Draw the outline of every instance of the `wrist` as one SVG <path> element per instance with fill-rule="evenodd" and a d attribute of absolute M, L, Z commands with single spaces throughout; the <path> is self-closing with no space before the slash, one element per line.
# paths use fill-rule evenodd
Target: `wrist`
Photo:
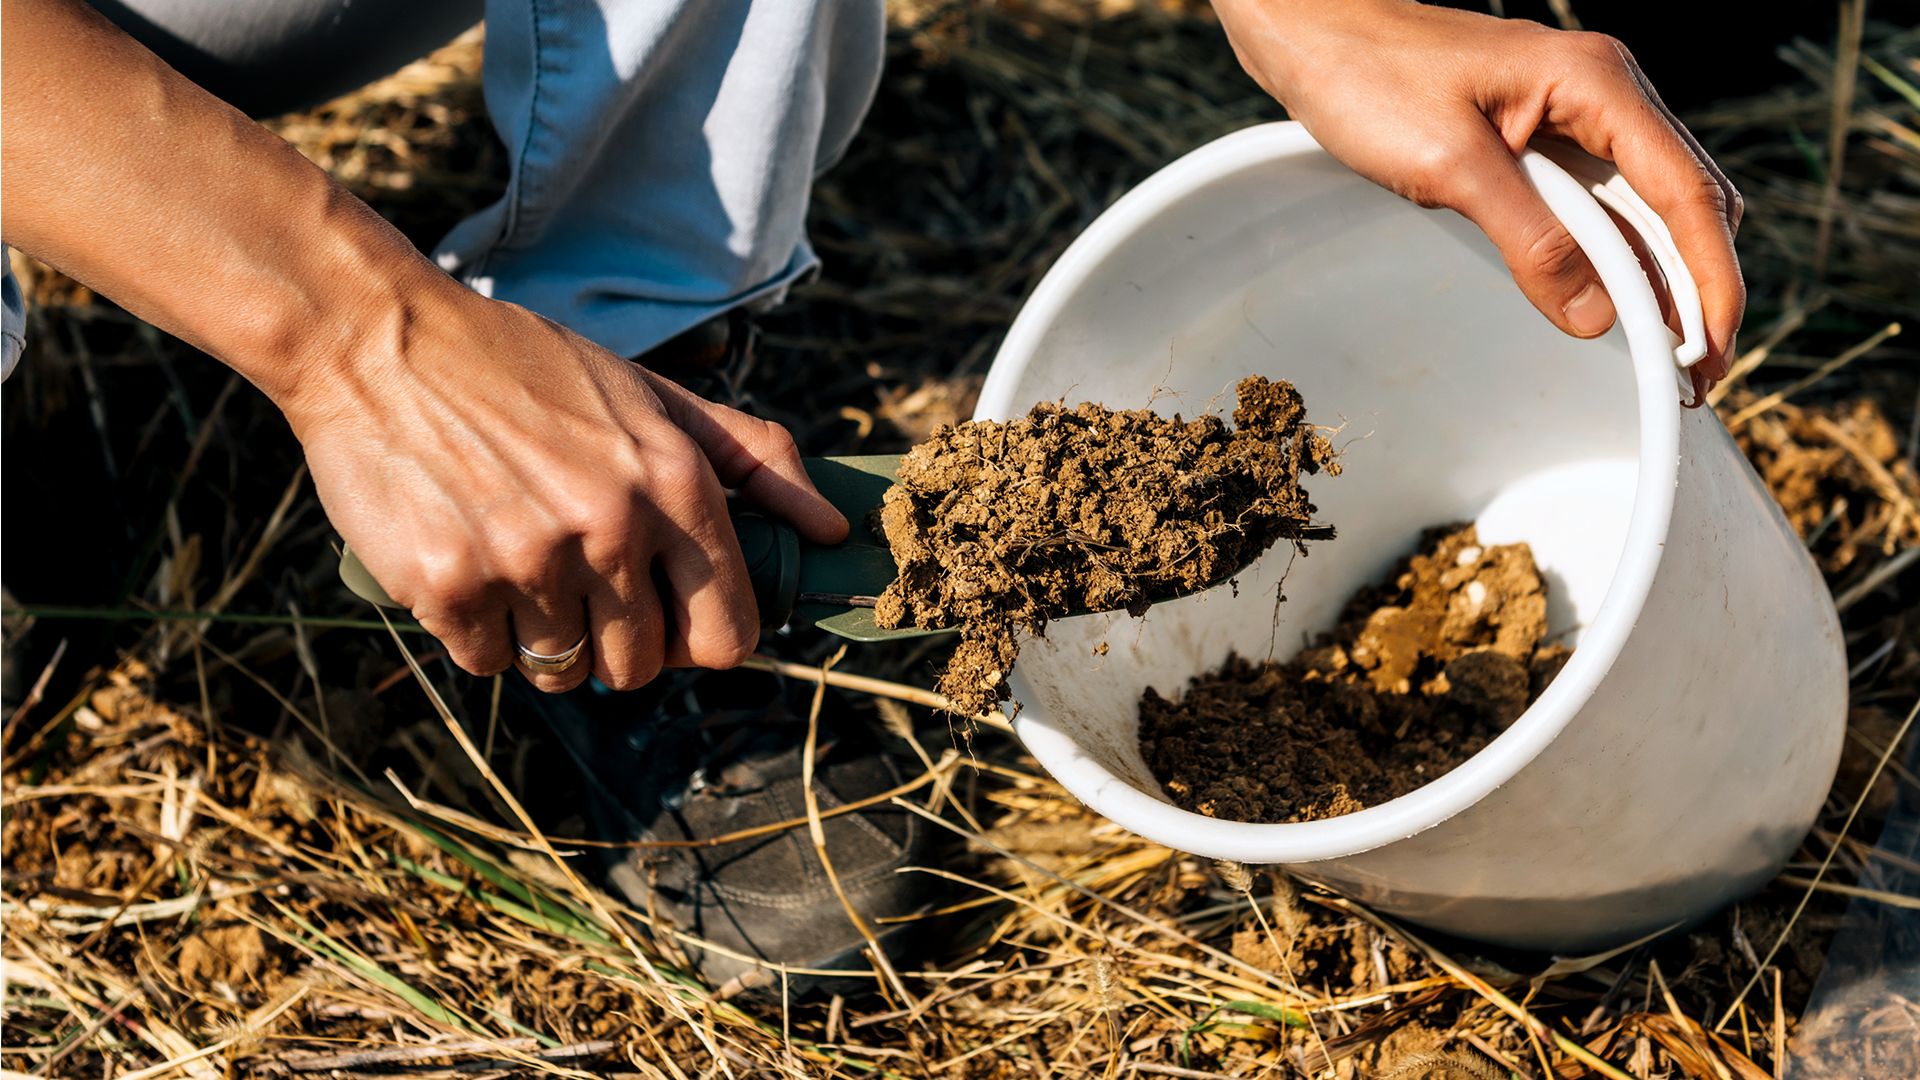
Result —
<path fill-rule="evenodd" d="M 1382 20 L 1420 8 L 1414 0 L 1213 0 L 1213 5 L 1245 67 L 1267 91 L 1291 109 L 1295 88 L 1312 84 L 1314 71 L 1331 64 L 1352 64 L 1355 50 L 1380 37 Z"/>
<path fill-rule="evenodd" d="M 422 327 L 450 307 L 479 300 L 478 296 L 443 273 L 398 232 L 347 192 L 329 184 L 315 213 L 289 242 L 273 246 L 281 252 L 257 277 L 259 287 L 245 302 L 252 316 L 235 320 L 232 334 L 212 351 L 262 390 L 284 412 L 297 433 L 310 422 L 365 402 L 371 385 L 386 381 L 405 364 L 407 349 Z"/>

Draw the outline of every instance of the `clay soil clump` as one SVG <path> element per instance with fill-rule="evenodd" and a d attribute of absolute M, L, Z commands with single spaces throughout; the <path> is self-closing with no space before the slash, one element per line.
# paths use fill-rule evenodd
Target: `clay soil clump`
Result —
<path fill-rule="evenodd" d="M 1483 546 L 1471 524 L 1428 530 L 1414 555 L 1350 599 L 1335 629 L 1286 664 L 1231 657 L 1221 669 L 1197 677 L 1173 700 L 1149 687 L 1140 704 L 1140 744 L 1147 763 L 1179 806 L 1210 816 L 1252 822 L 1296 822 L 1339 816 L 1406 794 L 1456 767 L 1506 729 L 1548 685 L 1571 652 L 1547 641 L 1546 589 L 1527 545 Z"/>
<path fill-rule="evenodd" d="M 1125 609 L 1138 616 L 1153 602 L 1218 584 L 1279 540 L 1332 535 L 1309 524 L 1314 510 L 1301 477 L 1338 468 L 1331 443 L 1307 423 L 1304 402 L 1292 385 L 1255 376 L 1240 381 L 1232 428 L 1214 414 L 1185 421 L 1144 410 L 1114 411 L 1095 404 L 1037 406 L 1024 418 L 1005 422 L 973 421 L 942 428 L 904 457 L 881 509 L 881 523 L 900 575 L 878 600 L 874 615 L 881 626 L 960 627 L 962 639 L 937 685 L 962 714 L 974 715 L 1009 697 L 1005 678 L 1015 662 L 1018 632 L 1044 633 L 1048 621 L 1075 611 Z"/>

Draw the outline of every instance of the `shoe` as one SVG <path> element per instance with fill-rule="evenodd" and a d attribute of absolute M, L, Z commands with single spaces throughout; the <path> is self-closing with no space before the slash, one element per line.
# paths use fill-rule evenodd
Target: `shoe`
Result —
<path fill-rule="evenodd" d="M 519 680 L 509 680 L 515 708 L 538 713 L 577 765 L 593 838 L 614 841 L 683 841 L 708 839 L 807 816 L 802 778 L 806 717 L 788 704 L 780 680 L 750 672 L 670 672 L 641 692 L 613 693 L 593 682 L 564 695 L 541 694 Z M 866 941 L 854 927 L 803 825 L 712 847 L 599 849 L 605 885 L 636 907 L 728 952 L 682 945 L 708 984 L 731 993 L 759 988 L 795 996 L 854 995 L 875 990 Z M 848 903 L 860 913 L 895 967 L 905 962 L 918 943 L 918 922 L 882 923 L 882 919 L 919 913 L 931 904 L 933 876 L 899 871 L 931 859 L 931 826 L 915 815 L 884 803 L 822 820 L 826 851 Z M 908 779 L 863 724 L 848 723 L 830 693 L 817 749 L 814 782 L 822 812 L 891 790 Z M 746 958 L 793 967 L 861 972 L 859 977 L 788 976 Z"/>

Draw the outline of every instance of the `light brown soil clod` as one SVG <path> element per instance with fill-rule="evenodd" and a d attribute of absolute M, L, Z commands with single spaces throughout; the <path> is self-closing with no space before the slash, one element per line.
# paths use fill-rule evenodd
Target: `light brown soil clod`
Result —
<path fill-rule="evenodd" d="M 874 615 L 881 626 L 961 627 L 961 641 L 937 686 L 961 713 L 973 715 L 1008 697 L 1006 678 L 1017 655 L 1017 632 L 1043 633 L 1049 620 L 1075 611 L 1125 609 L 1140 615 L 1149 604 L 1219 583 L 1279 540 L 1328 535 L 1309 526 L 1314 508 L 1301 484 L 1302 475 L 1339 471 L 1328 439 L 1307 424 L 1303 401 L 1292 385 L 1255 376 L 1240 381 L 1231 430 L 1217 415 L 1184 421 L 1143 410 L 1115 411 L 1093 404 L 1036 406 L 1026 418 L 1003 422 L 972 421 L 941 429 L 905 456 L 881 510 L 882 525 L 900 575 L 879 599 Z"/>
<path fill-rule="evenodd" d="M 1355 593 L 1334 630 L 1285 664 L 1231 657 L 1221 669 L 1197 677 L 1172 701 L 1150 688 L 1141 698 L 1140 737 L 1144 758 L 1179 806 L 1211 816 L 1254 822 L 1307 821 L 1346 814 L 1405 794 L 1451 770 L 1481 749 L 1519 716 L 1559 671 L 1571 651 L 1547 643 L 1546 590 L 1527 545 L 1482 546 L 1472 525 L 1428 529 L 1415 553 L 1379 583 Z"/>

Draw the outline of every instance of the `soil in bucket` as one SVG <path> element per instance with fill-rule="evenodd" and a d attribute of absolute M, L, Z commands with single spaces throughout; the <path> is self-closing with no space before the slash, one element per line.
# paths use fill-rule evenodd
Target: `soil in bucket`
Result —
<path fill-rule="evenodd" d="M 1339 816 L 1403 795 L 1443 775 L 1483 748 L 1524 712 L 1563 666 L 1571 650 L 1548 640 L 1545 586 L 1527 544 L 1482 546 L 1472 525 L 1429 528 L 1412 554 L 1381 580 L 1354 593 L 1333 630 L 1286 663 L 1230 657 L 1220 669 L 1197 676 L 1173 699 L 1149 687 L 1140 704 L 1140 743 L 1144 758 L 1177 805 L 1208 816 L 1251 822 L 1300 822 Z"/>
<path fill-rule="evenodd" d="M 1048 621 L 1072 612 L 1123 609 L 1139 616 L 1151 603 L 1220 583 L 1276 542 L 1331 534 L 1310 524 L 1314 510 L 1301 478 L 1322 471 L 1338 474 L 1334 449 L 1322 433 L 1308 424 L 1304 402 L 1291 384 L 1255 376 L 1240 381 L 1231 428 L 1216 414 L 1185 420 L 1142 410 L 1116 411 L 1094 404 L 1042 403 L 1023 418 L 1004 422 L 972 421 L 943 428 L 904 456 L 880 512 L 881 526 L 900 572 L 874 608 L 879 626 L 960 627 L 961 640 L 937 685 L 963 715 L 976 714 L 1009 697 L 1006 678 L 1016 660 L 1018 632 L 1044 633 Z"/>

